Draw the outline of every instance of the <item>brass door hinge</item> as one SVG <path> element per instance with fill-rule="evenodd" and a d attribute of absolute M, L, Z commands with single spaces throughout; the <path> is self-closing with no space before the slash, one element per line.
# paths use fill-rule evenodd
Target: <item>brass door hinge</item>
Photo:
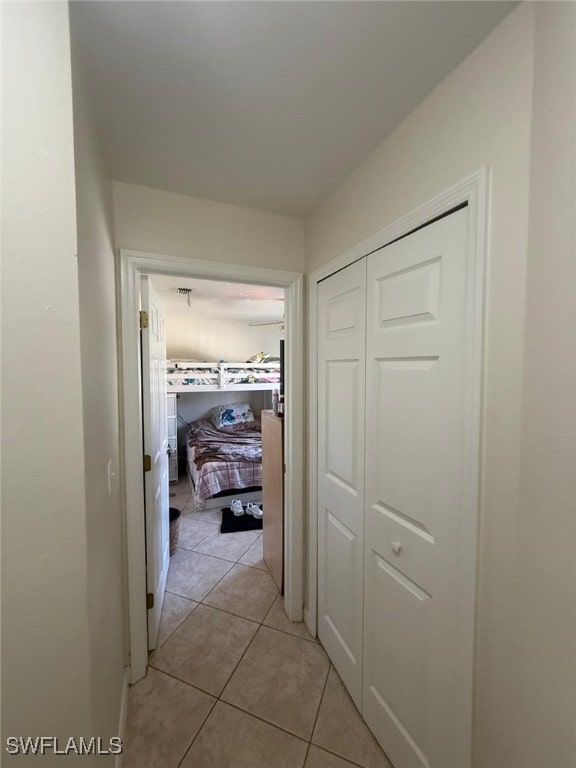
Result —
<path fill-rule="evenodd" d="M 152 465 L 151 455 L 145 454 L 143 458 L 144 473 L 145 472 L 151 471 Z"/>
<path fill-rule="evenodd" d="M 149 324 L 148 312 L 144 311 L 140 311 L 139 315 L 140 325 L 140 329 L 144 329 L 148 328 Z"/>
<path fill-rule="evenodd" d="M 146 598 L 146 602 L 147 610 L 153 609 L 154 605 L 154 593 L 147 593 Z"/>

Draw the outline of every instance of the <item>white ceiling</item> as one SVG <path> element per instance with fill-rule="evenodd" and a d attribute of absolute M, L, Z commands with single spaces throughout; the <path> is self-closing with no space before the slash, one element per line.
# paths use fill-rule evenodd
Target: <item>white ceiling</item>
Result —
<path fill-rule="evenodd" d="M 229 1 L 171 2 L 72 2 L 71 17 L 74 47 L 81 59 L 113 179 L 293 215 L 304 215 L 379 144 L 452 69 L 459 64 L 517 3 L 509 2 L 344 0 L 340 2 Z"/>
<path fill-rule="evenodd" d="M 215 319 L 251 322 L 268 322 L 282 320 L 284 312 L 284 289 L 275 287 L 232 283 L 226 282 L 155 275 L 152 279 L 153 285 L 164 300 L 168 314 L 173 317 L 187 317 L 194 316 Z M 187 288 L 192 290 L 189 307 L 187 296 L 178 294 L 177 288 Z"/>

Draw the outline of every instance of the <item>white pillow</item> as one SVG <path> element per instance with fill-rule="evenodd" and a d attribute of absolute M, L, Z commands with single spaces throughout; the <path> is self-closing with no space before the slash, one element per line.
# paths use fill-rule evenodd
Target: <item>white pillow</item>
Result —
<path fill-rule="evenodd" d="M 211 411 L 213 423 L 218 428 L 254 421 L 254 416 L 250 404 L 246 403 L 234 403 L 214 407 Z"/>

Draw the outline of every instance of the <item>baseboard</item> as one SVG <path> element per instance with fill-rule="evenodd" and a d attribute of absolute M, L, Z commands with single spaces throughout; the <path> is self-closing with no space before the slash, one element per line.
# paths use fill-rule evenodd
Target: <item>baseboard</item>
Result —
<path fill-rule="evenodd" d="M 118 733 L 119 738 L 124 741 L 128 704 L 129 678 L 129 670 L 127 667 L 125 670 L 122 691 L 121 705 L 119 718 Z M 123 753 L 116 756 L 115 764 L 115 768 L 122 768 L 123 760 Z"/>
<path fill-rule="evenodd" d="M 311 620 L 310 613 L 307 607 L 304 607 L 303 614 L 304 622 L 309 632 L 313 637 L 317 637 L 316 627 L 311 628 Z"/>

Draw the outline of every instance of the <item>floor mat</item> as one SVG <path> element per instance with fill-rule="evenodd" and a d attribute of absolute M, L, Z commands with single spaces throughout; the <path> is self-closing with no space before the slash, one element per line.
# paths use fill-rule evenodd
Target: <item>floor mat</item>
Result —
<path fill-rule="evenodd" d="M 222 508 L 222 515 L 221 534 L 232 532 L 263 529 L 262 519 L 255 519 L 252 515 L 246 514 L 236 516 L 229 507 Z"/>

